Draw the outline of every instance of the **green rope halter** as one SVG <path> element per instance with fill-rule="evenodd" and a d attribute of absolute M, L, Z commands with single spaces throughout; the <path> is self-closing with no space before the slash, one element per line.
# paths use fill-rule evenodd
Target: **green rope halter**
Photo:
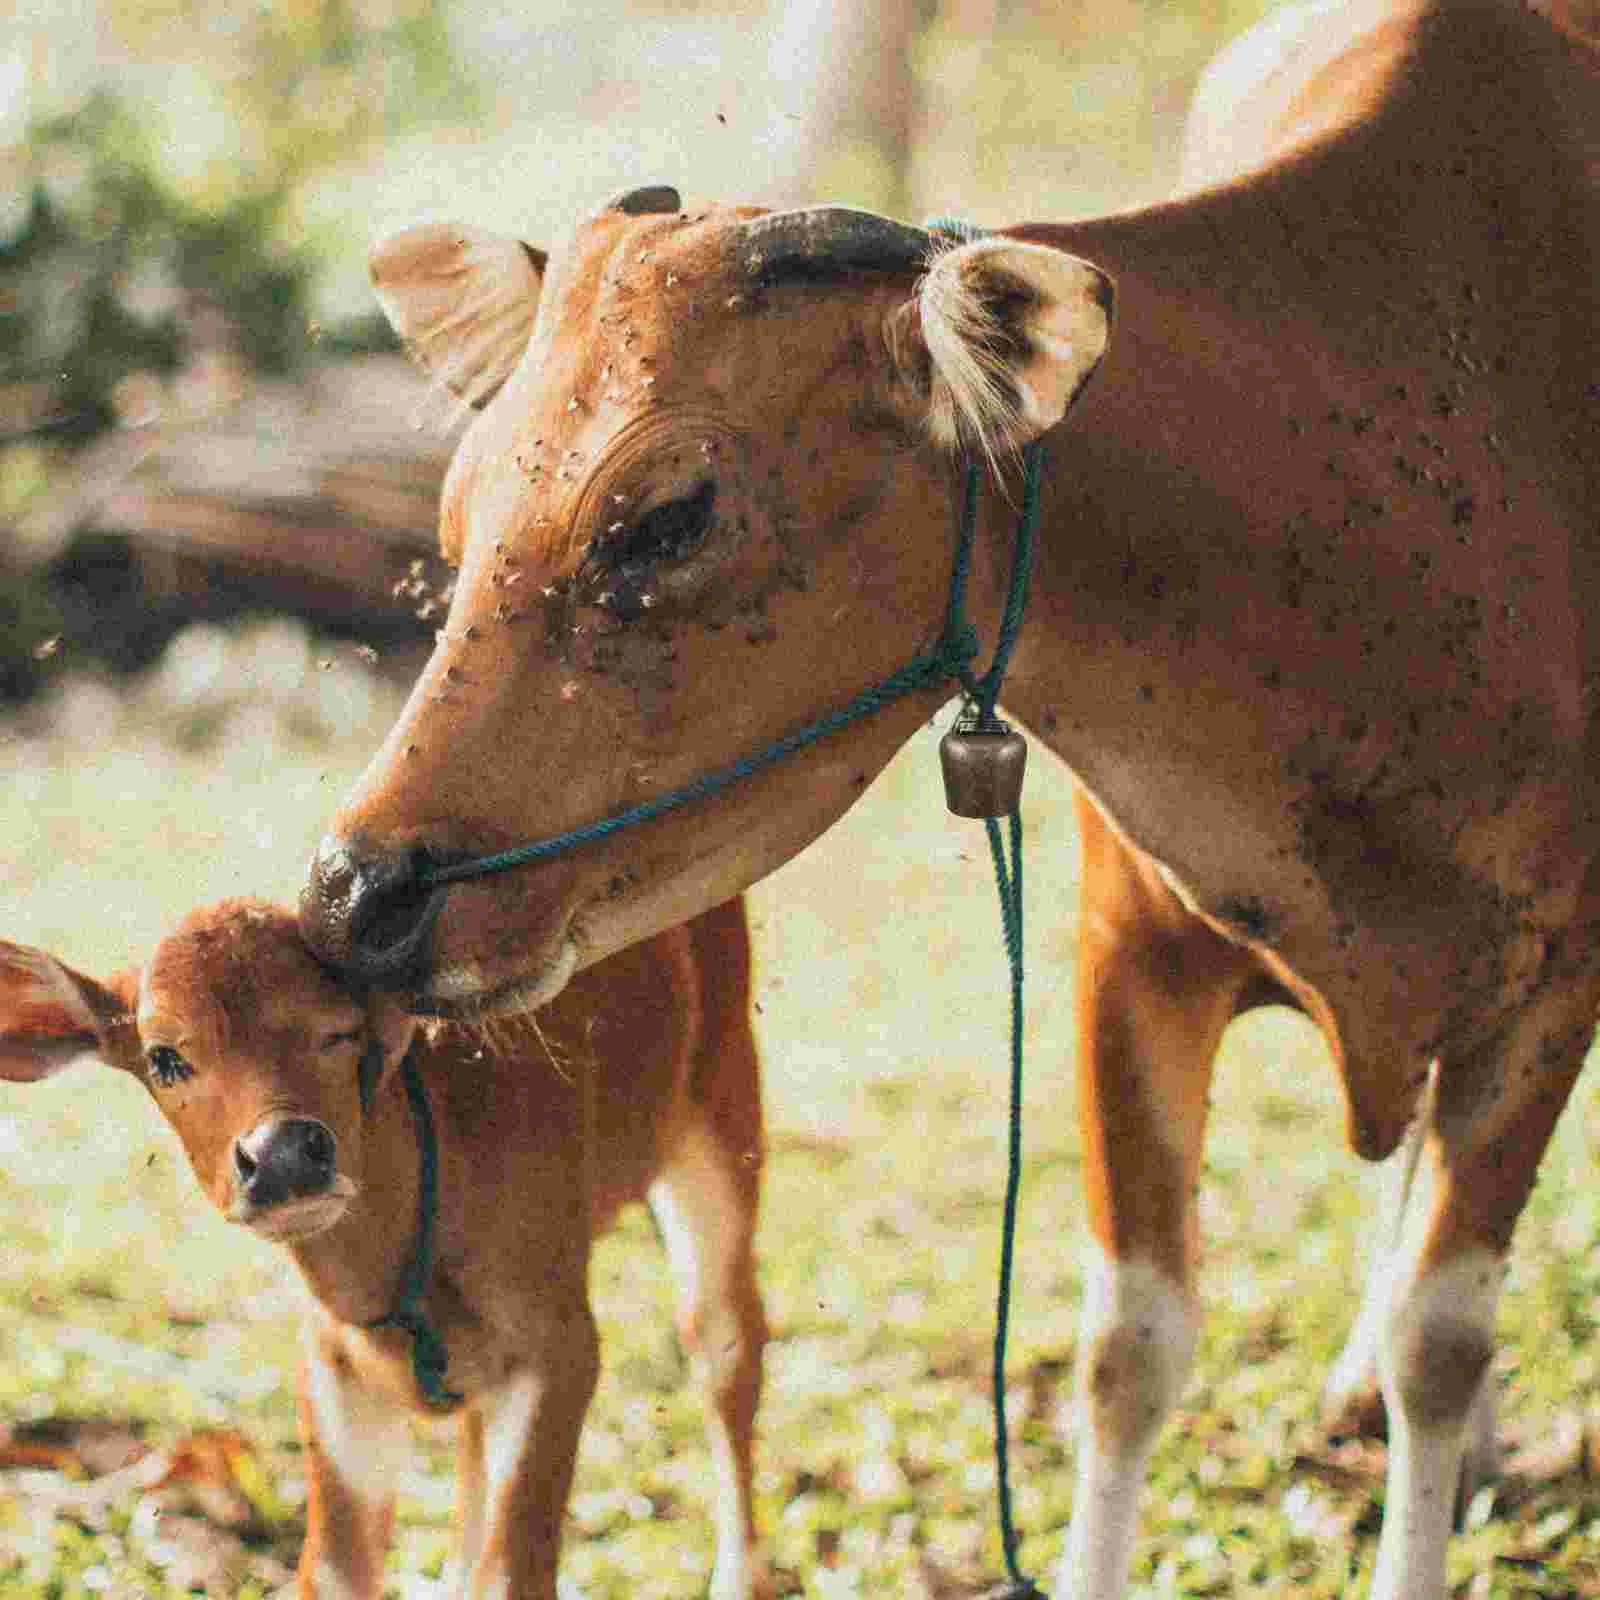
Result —
<path fill-rule="evenodd" d="M 449 862 L 418 861 L 417 880 L 420 891 L 487 876 L 549 859 L 716 794 L 911 694 L 958 682 L 967 701 L 962 712 L 980 728 L 995 725 L 995 708 L 1025 611 L 1040 512 L 1043 447 L 1036 439 L 1023 451 L 1024 489 L 1006 601 L 989 670 L 977 678 L 970 669 L 979 647 L 975 630 L 965 615 L 965 597 L 975 536 L 981 469 L 969 464 L 965 477 L 959 533 L 943 627 L 934 645 L 836 710 L 781 737 L 755 753 L 636 806 L 552 836 L 493 853 Z M 1003 1554 L 1010 1580 L 996 1600 L 1047 1600 L 1040 1588 L 1019 1569 L 1011 1500 L 1004 1376 L 1022 1159 L 1023 1026 L 1023 894 L 1021 811 L 1012 811 L 1004 838 L 997 818 L 984 818 L 997 882 L 1005 948 L 1010 970 L 1011 1022 L 1007 1181 L 1003 1217 L 992 1380 L 998 1505 Z M 431 1144 L 423 1143 L 424 1216 L 419 1221 L 417 1247 L 398 1308 L 378 1323 L 405 1327 L 414 1334 L 417 1380 L 434 1404 L 454 1399 L 442 1389 L 445 1347 L 418 1310 L 425 1277 L 432 1190 Z M 968 241 L 986 232 L 955 219 L 935 218 L 928 230 Z M 407 1077 L 421 1142 L 425 1122 L 431 1139 L 425 1094 Z"/>
<path fill-rule="evenodd" d="M 785 736 L 752 755 L 643 804 L 578 828 L 495 853 L 448 864 L 421 863 L 419 875 L 425 888 L 496 874 L 551 857 L 706 798 L 912 693 L 959 681 L 966 699 L 963 714 L 982 726 L 995 722 L 995 707 L 1025 612 L 1041 507 L 1043 448 L 1036 440 L 1024 450 L 1024 485 L 1008 590 L 991 665 L 980 678 L 969 669 L 978 651 L 977 633 L 965 616 L 965 597 L 975 537 L 980 481 L 980 468 L 969 466 L 965 478 L 957 547 L 941 636 L 932 647 L 837 710 Z M 993 1396 L 999 1513 L 1004 1559 L 1012 1581 L 1005 1592 L 1010 1600 L 1045 1600 L 1041 1590 L 1018 1569 L 1010 1487 L 1004 1375 L 1021 1165 L 1023 1056 L 1022 839 L 1020 812 L 1011 812 L 1007 839 L 995 818 L 984 819 L 998 886 L 1011 990 L 1011 1031 L 1008 1160 L 993 1366 Z M 426 1272 L 417 1273 L 415 1259 L 401 1303 L 384 1321 L 413 1331 L 418 1382 L 432 1398 L 443 1393 L 444 1348 L 416 1309 Z M 419 1083 L 412 1092 L 421 1139 L 427 1104 Z M 424 1194 L 431 1198 L 431 1163 L 424 1144 Z M 425 1256 L 426 1218 L 419 1222 L 417 1257 Z"/>

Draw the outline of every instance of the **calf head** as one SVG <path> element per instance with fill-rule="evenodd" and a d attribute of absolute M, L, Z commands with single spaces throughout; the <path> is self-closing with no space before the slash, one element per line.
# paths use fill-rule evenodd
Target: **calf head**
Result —
<path fill-rule="evenodd" d="M 960 478 L 954 446 L 1000 462 L 1061 419 L 1106 347 L 1112 292 L 1098 270 L 1053 248 L 998 238 L 939 248 L 926 232 L 837 207 L 789 213 L 683 206 L 673 189 L 629 193 L 586 220 L 556 257 L 464 227 L 412 229 L 374 252 L 374 278 L 391 318 L 437 381 L 480 409 L 453 462 L 441 504 L 441 546 L 460 569 L 449 620 L 402 716 L 318 852 L 301 908 L 307 941 L 358 981 L 414 991 L 421 1009 L 468 1015 L 542 1004 L 579 966 L 705 909 L 771 870 L 834 821 L 938 700 L 924 694 L 807 750 L 777 770 L 703 803 L 509 876 L 429 891 L 417 866 L 557 832 L 604 817 L 721 767 L 835 708 L 930 644 L 943 623 Z"/>
<path fill-rule="evenodd" d="M 93 1058 L 138 1077 L 181 1140 L 196 1177 L 223 1215 L 269 1238 L 291 1242 L 325 1230 L 345 1215 L 362 1177 L 361 1063 L 368 1048 L 381 1049 L 386 1072 L 399 1062 L 415 1025 L 388 1004 L 360 1004 L 306 951 L 289 912 L 256 901 L 233 901 L 193 914 L 159 944 L 148 964 L 101 982 L 36 949 L 0 941 L 0 1079 L 37 1082 L 80 1059 Z"/>

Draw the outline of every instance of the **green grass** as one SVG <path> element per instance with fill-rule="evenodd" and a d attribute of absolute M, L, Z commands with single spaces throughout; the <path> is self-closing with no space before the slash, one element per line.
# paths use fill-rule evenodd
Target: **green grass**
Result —
<path fill-rule="evenodd" d="M 805 1595 L 942 1599 L 976 1591 L 999 1571 L 987 1392 L 1004 1134 L 1004 970 L 981 830 L 943 817 L 930 736 L 922 735 L 829 839 L 755 892 L 761 1027 L 775 1135 L 760 1247 L 772 1322 L 758 1507 L 775 1559 Z M 1371 1207 L 1360 1164 L 1342 1148 L 1333 1075 L 1310 1027 L 1282 1013 L 1251 1017 L 1228 1037 L 1202 1194 L 1210 1313 L 1193 1378 L 1157 1452 L 1134 1578 L 1137 1595 L 1346 1595 L 1369 1573 L 1382 1498 L 1371 1451 L 1335 1458 L 1316 1448 L 1317 1391 L 1344 1334 Z M 204 1428 L 237 1427 L 252 1444 L 270 1492 L 248 1538 L 222 1544 L 231 1565 L 211 1593 L 266 1595 L 294 1563 L 303 1501 L 292 1402 L 296 1289 L 274 1252 L 214 1216 L 139 1089 L 93 1068 L 35 1089 L 0 1085 L 0 1420 L 88 1416 L 128 1423 L 154 1447 Z M 135 957 L 190 904 L 236 891 L 292 896 L 315 833 L 396 707 L 380 696 L 368 724 L 321 743 L 258 711 L 223 725 L 209 745 L 184 748 L 166 721 L 135 704 L 116 726 L 26 740 L 1 728 L 4 936 L 42 943 L 92 971 Z M 1047 1578 L 1070 1510 L 1070 1451 L 1059 1426 L 1070 1392 L 1080 1219 L 1070 1077 L 1073 844 L 1066 782 L 1036 757 L 1029 793 L 1030 976 L 1028 1161 L 1011 1363 L 1015 1480 L 1025 1568 Z M 672 1338 L 667 1276 L 642 1216 L 602 1243 L 593 1275 L 606 1352 L 569 1522 L 565 1572 L 591 1600 L 698 1595 L 711 1559 L 700 1414 Z M 1496 1369 L 1509 1425 L 1535 1440 L 1587 1419 L 1600 1373 L 1595 1337 L 1600 1194 L 1591 1162 L 1600 1104 L 1586 1091 L 1563 1122 L 1517 1244 Z M 147 1500 L 133 1485 L 109 1503 L 55 1472 L 0 1471 L 0 1600 L 183 1594 L 164 1577 Z M 1480 1498 L 1450 1560 L 1459 1595 L 1481 1597 L 1600 1595 L 1600 1490 L 1572 1471 L 1511 1482 Z M 449 1440 L 418 1427 L 415 1461 L 404 1465 L 392 1593 L 422 1595 L 449 1547 Z"/>

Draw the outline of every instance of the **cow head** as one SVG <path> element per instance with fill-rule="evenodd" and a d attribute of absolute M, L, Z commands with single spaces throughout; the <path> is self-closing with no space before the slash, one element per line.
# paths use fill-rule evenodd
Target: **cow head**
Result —
<path fill-rule="evenodd" d="M 389 1072 L 400 1059 L 416 1025 L 389 1002 L 360 1005 L 308 954 L 287 911 L 255 902 L 234 901 L 192 915 L 159 945 L 147 965 L 101 982 L 36 949 L 0 941 L 0 1080 L 37 1082 L 79 1059 L 93 1058 L 138 1077 L 178 1135 L 201 1187 L 225 1216 L 269 1238 L 290 1242 L 324 1231 L 342 1218 L 363 1178 L 359 1062 L 376 1035 Z"/>
<path fill-rule="evenodd" d="M 302 903 L 302 930 L 323 956 L 359 980 L 413 991 L 421 1009 L 475 1015 L 542 1004 L 582 965 L 710 906 L 779 865 L 837 819 L 938 699 L 918 697 L 715 799 L 529 869 L 440 891 L 419 887 L 418 863 L 493 849 L 604 817 L 729 763 L 839 705 L 928 645 L 942 625 L 963 448 L 1005 466 L 1020 446 L 1060 421 L 1108 340 L 1111 287 L 1095 268 L 1057 250 L 996 237 L 959 246 L 876 216 L 830 208 L 778 214 L 681 205 L 675 190 L 635 190 L 587 219 L 556 256 L 467 228 L 419 227 L 377 248 L 372 263 L 380 296 L 400 332 L 435 379 L 478 408 L 443 490 L 441 544 L 460 570 L 449 620 L 404 712 L 319 850 Z"/>

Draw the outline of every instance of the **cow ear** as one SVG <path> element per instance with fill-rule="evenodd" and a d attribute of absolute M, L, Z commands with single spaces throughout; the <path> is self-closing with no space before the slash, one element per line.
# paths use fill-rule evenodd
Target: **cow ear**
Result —
<path fill-rule="evenodd" d="M 43 951 L 0 940 L 0 1079 L 19 1082 L 41 1081 L 84 1055 L 97 1057 L 108 1064 L 137 1072 L 141 1065 L 138 1035 L 132 1019 L 138 980 L 136 971 L 118 976 L 109 987 L 79 973 Z"/>
<path fill-rule="evenodd" d="M 1092 374 L 1109 341 L 1114 296 L 1110 278 L 1088 262 L 1051 247 L 993 237 L 953 248 L 935 256 L 913 299 L 890 314 L 887 336 L 899 371 L 935 440 L 949 447 L 975 451 L 996 462 L 1059 423 Z"/>
<path fill-rule="evenodd" d="M 380 241 L 369 253 L 369 271 L 383 311 L 420 366 L 468 404 L 481 409 L 501 387 L 521 357 L 532 333 L 547 256 L 517 239 L 458 224 L 425 224 L 411 227 Z"/>

